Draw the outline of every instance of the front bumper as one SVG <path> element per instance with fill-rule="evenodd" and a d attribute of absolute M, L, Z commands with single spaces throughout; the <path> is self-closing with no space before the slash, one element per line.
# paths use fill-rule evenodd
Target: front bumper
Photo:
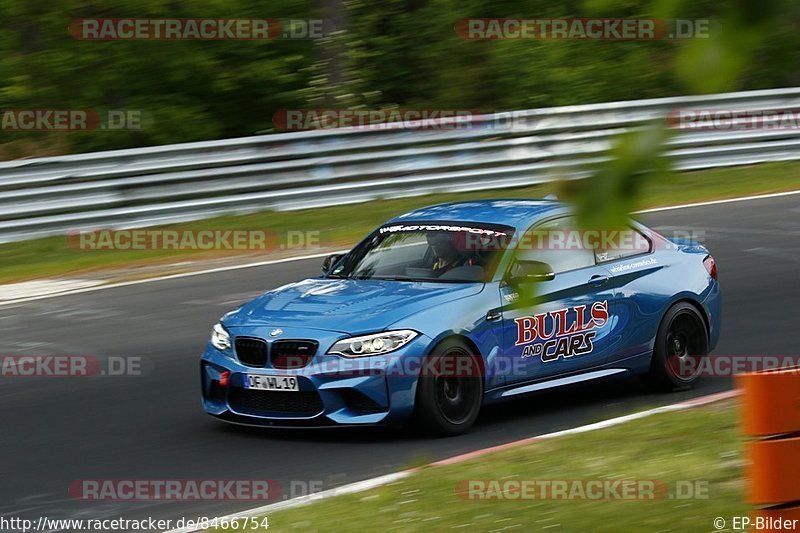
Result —
<path fill-rule="evenodd" d="M 306 367 L 292 370 L 273 368 L 268 362 L 263 368 L 243 365 L 237 358 L 234 349 L 221 351 L 208 344 L 201 360 L 201 382 L 203 406 L 206 412 L 222 420 L 241 424 L 274 427 L 317 427 L 351 425 L 400 424 L 412 414 L 419 369 L 431 340 L 422 334 L 401 349 L 385 355 L 351 359 L 325 353 L 333 343 L 347 336 L 337 332 L 292 328 L 285 328 L 282 338 L 301 339 L 313 339 L 319 342 L 318 351 Z M 299 391 L 260 391 L 246 388 L 247 374 L 259 374 L 273 376 L 292 376 L 297 378 Z M 259 337 L 271 345 L 268 328 L 235 328 L 231 331 L 232 341 L 236 336 Z M 219 384 L 224 371 L 229 373 L 226 386 Z"/>

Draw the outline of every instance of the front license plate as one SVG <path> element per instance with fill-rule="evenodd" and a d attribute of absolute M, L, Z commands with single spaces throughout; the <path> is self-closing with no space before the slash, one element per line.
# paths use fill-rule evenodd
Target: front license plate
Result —
<path fill-rule="evenodd" d="M 288 376 L 276 376 L 253 374 L 247 374 L 247 388 L 252 389 L 274 391 L 299 391 L 299 385 L 296 377 Z"/>

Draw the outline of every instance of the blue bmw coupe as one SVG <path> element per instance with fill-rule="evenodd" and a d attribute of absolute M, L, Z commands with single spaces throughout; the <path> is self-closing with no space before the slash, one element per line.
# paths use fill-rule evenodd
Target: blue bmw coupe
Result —
<path fill-rule="evenodd" d="M 452 435 L 464 432 L 474 423 L 482 405 L 558 386 L 615 375 L 638 374 L 655 387 L 672 390 L 690 387 L 696 379 L 697 360 L 714 348 L 720 335 L 720 292 L 715 262 L 705 247 L 693 241 L 667 238 L 633 220 L 624 228 L 592 230 L 580 227 L 568 205 L 550 200 L 490 200 L 442 204 L 415 210 L 386 222 L 347 253 L 325 257 L 320 277 L 298 281 L 269 291 L 220 318 L 201 360 L 202 399 L 205 412 L 227 422 L 276 427 L 293 427 L 416 423 L 437 434 Z"/>

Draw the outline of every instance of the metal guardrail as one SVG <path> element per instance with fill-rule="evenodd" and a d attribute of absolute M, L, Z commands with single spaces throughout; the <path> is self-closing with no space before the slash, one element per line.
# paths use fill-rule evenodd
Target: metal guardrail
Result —
<path fill-rule="evenodd" d="M 606 160 L 615 137 L 624 132 L 637 130 L 677 109 L 716 109 L 751 111 L 800 110 L 800 87 L 710 95 L 641 100 L 538 109 L 474 117 L 471 128 L 426 130 L 390 129 L 337 129 L 264 135 L 243 138 L 34 159 L 0 162 L 0 243 L 101 227 L 130 227 L 178 222 L 230 214 L 243 214 L 267 209 L 288 210 L 361 202 L 395 196 L 522 186 L 550 181 L 586 177 L 589 165 Z M 688 170 L 800 159 L 800 128 L 751 130 L 681 130 L 668 141 L 668 154 L 677 169 Z"/>

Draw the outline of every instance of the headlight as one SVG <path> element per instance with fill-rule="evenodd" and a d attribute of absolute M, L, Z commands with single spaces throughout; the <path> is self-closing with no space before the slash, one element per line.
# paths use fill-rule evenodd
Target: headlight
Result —
<path fill-rule="evenodd" d="M 219 350 L 228 350 L 231 346 L 229 333 L 221 326 L 222 325 L 218 323 L 214 325 L 212 332 L 211 339 L 212 345 Z"/>
<path fill-rule="evenodd" d="M 338 354 L 343 356 L 352 358 L 384 354 L 399 349 L 418 335 L 418 333 L 412 330 L 396 330 L 379 333 L 343 339 L 335 343 L 328 352 L 330 354 Z"/>

